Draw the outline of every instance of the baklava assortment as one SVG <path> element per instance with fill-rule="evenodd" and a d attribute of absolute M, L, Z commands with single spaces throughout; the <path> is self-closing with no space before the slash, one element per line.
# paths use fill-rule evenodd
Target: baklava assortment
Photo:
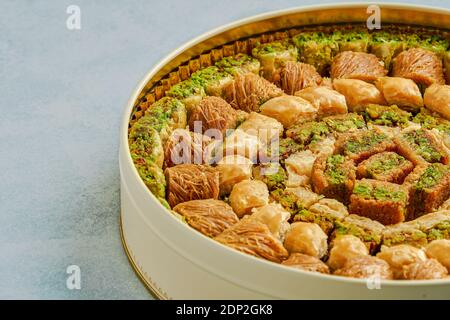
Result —
<path fill-rule="evenodd" d="M 212 65 L 192 73 L 189 78 L 174 85 L 133 124 L 129 133 L 130 152 L 136 168 L 144 183 L 160 202 L 189 226 L 220 243 L 245 253 L 293 268 L 348 277 L 415 280 L 447 278 L 450 270 L 450 84 L 450 62 L 449 39 L 437 32 L 369 31 L 354 27 L 299 32 L 285 39 L 256 45 L 249 54 L 239 54 L 223 58 Z"/>

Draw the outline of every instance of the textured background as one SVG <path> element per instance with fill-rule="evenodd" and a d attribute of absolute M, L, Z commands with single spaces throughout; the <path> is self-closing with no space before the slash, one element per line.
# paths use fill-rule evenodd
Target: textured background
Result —
<path fill-rule="evenodd" d="M 263 0 L 191 1 L 80 1 L 12 1 L 2 0 L 0 4 L 0 170 L 0 298 L 119 299 L 146 299 L 151 297 L 132 271 L 121 246 L 118 227 L 119 207 L 118 137 L 120 116 L 127 100 L 137 83 L 156 62 L 188 40 L 210 29 L 237 19 L 272 10 L 327 2 L 321 1 Z M 82 30 L 70 31 L 66 28 L 66 7 L 73 3 L 81 8 Z M 66 285 L 66 267 L 73 264 L 81 267 L 82 290 L 67 290 Z M 449 1 L 417 1 L 409 0 L 404 3 L 419 3 L 450 8 Z"/>

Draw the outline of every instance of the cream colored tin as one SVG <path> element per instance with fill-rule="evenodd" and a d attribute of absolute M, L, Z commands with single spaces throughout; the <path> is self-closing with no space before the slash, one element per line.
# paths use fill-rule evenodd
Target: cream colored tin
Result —
<path fill-rule="evenodd" d="M 124 248 L 136 273 L 157 298 L 168 299 L 270 299 L 274 298 L 289 299 L 450 299 L 450 279 L 417 281 L 368 281 L 306 272 L 286 267 L 246 255 L 222 245 L 199 233 L 180 221 L 159 203 L 146 187 L 136 171 L 129 152 L 127 135 L 130 122 L 143 110 L 136 110 L 137 101 L 147 100 L 149 104 L 160 95 L 164 89 L 183 78 L 183 67 L 173 72 L 179 66 L 188 61 L 187 68 L 196 68 L 196 64 L 203 64 L 202 58 L 222 54 L 227 50 L 239 51 L 245 43 L 239 39 L 269 33 L 268 39 L 275 38 L 284 33 L 278 31 L 302 26 L 344 23 L 365 23 L 368 17 L 367 4 L 341 4 L 298 8 L 264 14 L 239 21 L 209 32 L 187 43 L 172 53 L 156 65 L 141 82 L 133 93 L 124 112 L 120 136 L 121 216 L 120 222 Z M 390 4 L 381 4 L 381 23 L 408 24 L 450 30 L 450 11 L 436 8 Z"/>

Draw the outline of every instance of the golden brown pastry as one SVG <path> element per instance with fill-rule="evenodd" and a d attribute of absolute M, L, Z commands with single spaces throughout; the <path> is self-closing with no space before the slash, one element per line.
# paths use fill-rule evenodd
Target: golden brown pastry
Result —
<path fill-rule="evenodd" d="M 181 203 L 175 206 L 173 210 L 185 218 L 187 223 L 192 227 L 205 235 L 213 238 L 239 221 L 239 219 L 228 204 L 221 200 L 209 199 L 204 200 L 194 200 Z"/>
<path fill-rule="evenodd" d="M 318 258 L 304 254 L 298 253 L 292 253 L 288 259 L 283 261 L 282 264 L 291 267 L 306 271 L 323 273 L 328 275 L 330 272 L 328 266 Z"/>
<path fill-rule="evenodd" d="M 272 261 L 278 263 L 280 263 L 288 257 L 288 253 L 280 241 L 272 234 L 267 226 L 263 223 L 246 218 L 244 218 L 232 227 L 227 229 L 216 237 L 215 240 L 221 243 L 244 253 Z"/>
<path fill-rule="evenodd" d="M 205 159 L 203 151 L 211 141 L 210 137 L 195 132 L 191 132 L 185 129 L 177 129 L 172 132 L 165 145 L 164 152 L 164 167 L 166 168 L 181 164 L 204 164 L 206 159 Z"/>
<path fill-rule="evenodd" d="M 239 129 L 251 135 L 257 136 L 261 142 L 265 144 L 269 144 L 273 140 L 277 138 L 283 134 L 283 126 L 280 122 L 275 119 L 255 112 L 251 112 L 247 119 L 239 126 Z"/>
<path fill-rule="evenodd" d="M 236 74 L 234 80 L 223 89 L 223 96 L 226 101 L 230 103 L 232 107 L 239 110 L 243 110 L 247 112 L 255 111 L 259 111 L 260 105 L 272 98 L 282 95 L 283 91 L 267 80 L 252 73 L 248 73 L 244 74 Z"/>
<path fill-rule="evenodd" d="M 360 278 L 366 279 L 369 278 L 373 278 L 384 279 L 388 280 L 393 279 L 392 271 L 387 263 L 379 258 L 366 255 L 368 256 L 359 256 L 348 260 L 343 267 L 335 271 L 334 274 L 347 277 Z"/>
<path fill-rule="evenodd" d="M 264 206 L 252 209 L 252 212 L 249 218 L 263 223 L 267 226 L 274 236 L 281 240 L 283 240 L 286 232 L 290 229 L 290 225 L 288 221 L 291 215 L 279 204 L 275 203 L 271 203 Z"/>
<path fill-rule="evenodd" d="M 310 181 L 313 166 L 315 159 L 316 161 L 317 156 L 313 154 L 310 150 L 305 150 L 293 154 L 288 157 L 285 161 L 285 165 L 288 175 L 288 186 L 296 186 L 307 185 Z"/>
<path fill-rule="evenodd" d="M 286 94 L 293 95 L 297 91 L 301 90 L 308 87 L 315 87 L 320 85 L 322 81 L 322 77 L 320 75 L 316 70 L 314 66 L 307 64 L 299 62 L 295 62 L 289 61 L 285 65 L 281 70 L 280 75 L 279 85 L 283 90 Z"/>
<path fill-rule="evenodd" d="M 331 115 L 344 114 L 348 112 L 347 107 L 345 96 L 338 92 L 328 87 L 324 86 L 318 87 L 309 87 L 302 90 L 296 92 L 295 95 L 300 97 L 308 101 L 315 107 L 318 109 L 318 117 L 321 118 Z"/>
<path fill-rule="evenodd" d="M 192 200 L 209 199 L 217 199 L 219 194 L 219 174 L 216 169 L 205 165 L 185 164 L 181 164 L 170 168 L 166 168 L 164 172 L 167 183 L 167 200 L 170 206 L 173 207 L 180 203 Z"/>
<path fill-rule="evenodd" d="M 220 189 L 220 195 L 228 195 L 231 191 L 234 185 L 239 182 L 243 180 L 250 179 L 252 176 L 252 168 L 253 164 L 251 160 L 239 155 L 230 155 L 223 158 L 218 162 L 217 169 L 219 173 Z"/>
<path fill-rule="evenodd" d="M 448 274 L 447 269 L 442 265 L 435 259 L 428 259 L 424 261 L 417 261 L 403 267 L 403 278 L 409 280 L 422 280 L 441 279 L 446 278 Z"/>
<path fill-rule="evenodd" d="M 269 196 L 268 189 L 265 183 L 261 181 L 257 180 L 244 180 L 234 185 L 229 198 L 231 206 L 238 216 L 241 217 L 247 214 L 250 214 L 253 208 L 260 207 L 268 204 Z"/>
<path fill-rule="evenodd" d="M 317 114 L 317 108 L 313 106 L 310 102 L 300 97 L 284 95 L 285 96 L 278 97 L 271 99 L 264 103 L 261 107 L 261 112 L 262 114 L 276 119 L 283 124 L 284 128 L 288 128 L 298 122 L 302 121 L 311 120 L 315 118 Z"/>
<path fill-rule="evenodd" d="M 221 98 L 212 96 L 207 96 L 202 99 L 193 109 L 189 118 L 189 129 L 199 133 L 199 128 L 203 134 L 208 130 L 213 129 L 219 130 L 224 137 L 227 129 L 233 129 L 236 127 L 237 117 L 237 111 L 231 107 L 231 105 Z"/>
<path fill-rule="evenodd" d="M 397 77 L 379 77 L 375 82 L 375 84 L 378 89 L 383 95 L 388 105 L 396 105 L 401 108 L 410 111 L 419 111 L 424 104 L 421 93 L 416 83 L 410 79 L 408 79 Z"/>
<path fill-rule="evenodd" d="M 355 257 L 367 255 L 370 253 L 364 243 L 358 238 L 352 235 L 341 235 L 332 240 L 332 247 L 329 254 L 329 258 L 327 262 L 328 266 L 333 270 L 336 270 L 344 267 L 347 261 Z"/>
<path fill-rule="evenodd" d="M 320 259 L 327 253 L 328 246 L 327 241 L 327 235 L 323 231 L 317 224 L 311 223 L 300 222 L 296 222 L 291 224 L 290 230 L 287 233 L 284 241 L 284 245 L 287 250 L 291 253 L 301 253 L 316 257 Z"/>
<path fill-rule="evenodd" d="M 345 96 L 348 109 L 351 112 L 358 112 L 363 111 L 367 105 L 372 104 L 386 105 L 386 101 L 380 91 L 374 85 L 361 80 L 353 79 L 334 79 L 333 84 L 334 89 Z"/>
<path fill-rule="evenodd" d="M 247 158 L 256 163 L 262 144 L 258 137 L 254 135 L 249 134 L 241 129 L 236 129 L 235 131 L 225 138 L 225 140 L 222 146 L 222 156 L 236 155 L 240 155 Z"/>
<path fill-rule="evenodd" d="M 450 120 L 450 85 L 445 85 L 433 84 L 425 90 L 424 99 L 425 106 L 429 109 L 440 114 L 447 119 Z"/>
<path fill-rule="evenodd" d="M 375 55 L 363 52 L 344 51 L 338 54 L 333 60 L 330 73 L 332 78 L 337 79 L 335 78 L 357 79 L 365 81 L 372 82 L 378 78 L 386 75 L 388 72 L 384 67 L 384 65 Z"/>
<path fill-rule="evenodd" d="M 387 262 L 390 266 L 396 279 L 404 279 L 403 267 L 418 261 L 426 261 L 427 257 L 424 251 L 415 247 L 408 245 L 397 245 L 392 247 L 382 246 L 381 251 L 377 255 L 378 258 L 382 259 Z"/>
<path fill-rule="evenodd" d="M 426 254 L 431 258 L 433 258 L 439 261 L 442 265 L 446 267 L 449 272 L 450 272 L 450 240 L 444 239 L 438 239 L 440 240 L 435 240 L 428 244 L 425 249 Z"/>
<path fill-rule="evenodd" d="M 429 86 L 434 83 L 439 84 L 445 84 L 442 61 L 436 53 L 420 48 L 414 48 L 401 52 L 393 61 L 393 65 L 392 76 L 411 79 L 417 83 L 425 86 Z"/>

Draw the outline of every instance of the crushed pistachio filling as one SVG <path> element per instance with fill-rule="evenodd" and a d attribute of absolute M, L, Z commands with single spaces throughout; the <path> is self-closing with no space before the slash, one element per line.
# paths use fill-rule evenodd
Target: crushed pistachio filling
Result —
<path fill-rule="evenodd" d="M 339 221 L 335 221 L 335 231 L 337 235 L 353 235 L 359 238 L 364 242 L 371 242 L 373 241 L 377 243 L 377 244 L 381 242 L 381 235 L 371 231 L 365 230 L 353 224 L 343 222 Z"/>
<path fill-rule="evenodd" d="M 404 163 L 406 159 L 403 157 L 395 153 L 390 153 L 385 156 L 386 157 L 380 158 L 379 158 L 370 163 L 370 164 L 367 169 L 368 172 L 370 176 L 374 176 L 396 168 L 400 166 Z"/>
<path fill-rule="evenodd" d="M 326 161 L 326 168 L 324 173 L 328 178 L 329 182 L 334 185 L 343 184 L 347 180 L 347 176 L 342 168 L 342 164 L 346 161 L 345 160 L 344 156 L 340 155 L 333 155 L 329 157 L 328 157 Z"/>
<path fill-rule="evenodd" d="M 373 186 L 372 184 L 368 183 L 361 182 L 357 182 L 353 190 L 353 194 L 357 195 L 366 199 L 372 199 L 382 201 L 393 201 L 395 202 L 406 201 L 407 197 L 406 192 L 399 190 L 394 190 L 390 188 L 383 186 Z"/>
<path fill-rule="evenodd" d="M 449 170 L 447 166 L 439 163 L 434 163 L 427 167 L 422 174 L 414 186 L 415 190 L 422 190 L 434 187 L 440 181 L 449 174 Z"/>
<path fill-rule="evenodd" d="M 336 117 L 332 116 L 323 118 L 322 121 L 328 126 L 331 131 L 341 133 L 347 132 L 353 129 L 361 129 L 366 127 L 364 120 L 361 116 L 355 113 L 349 113 L 344 117 Z"/>
<path fill-rule="evenodd" d="M 442 157 L 443 157 L 441 153 L 434 148 L 431 143 L 424 130 L 415 130 L 417 131 L 412 131 L 405 134 L 404 133 L 404 137 L 409 144 L 414 148 L 414 150 L 428 162 L 437 162 L 441 161 Z"/>
<path fill-rule="evenodd" d="M 411 114 L 409 112 L 399 109 L 396 105 L 388 106 L 380 106 L 382 105 L 371 104 L 366 107 L 364 114 L 366 121 L 370 122 L 377 125 L 396 126 L 405 126 L 411 118 Z"/>
<path fill-rule="evenodd" d="M 344 144 L 344 153 L 348 154 L 351 153 L 357 153 L 369 150 L 373 148 L 376 145 L 384 141 L 388 138 L 385 134 L 369 131 L 361 136 L 350 137 L 348 141 Z"/>

